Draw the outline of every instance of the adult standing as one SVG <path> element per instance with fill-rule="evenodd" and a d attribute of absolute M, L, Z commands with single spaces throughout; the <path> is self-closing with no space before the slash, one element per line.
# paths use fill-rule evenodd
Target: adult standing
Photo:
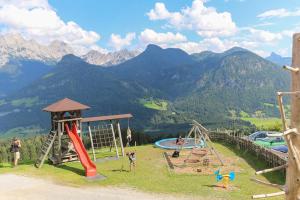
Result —
<path fill-rule="evenodd" d="M 11 151 L 13 155 L 13 165 L 15 168 L 18 164 L 18 162 L 20 158 L 20 152 L 21 144 L 20 140 L 15 137 L 14 137 L 12 141 L 11 147 Z"/>

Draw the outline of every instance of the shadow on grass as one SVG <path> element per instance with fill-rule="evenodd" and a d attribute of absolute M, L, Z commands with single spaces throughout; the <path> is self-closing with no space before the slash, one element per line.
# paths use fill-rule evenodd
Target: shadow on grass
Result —
<path fill-rule="evenodd" d="M 35 161 L 29 160 L 23 161 L 23 160 L 18 163 L 21 165 L 34 165 L 35 163 Z"/>
<path fill-rule="evenodd" d="M 58 168 L 66 170 L 71 171 L 81 176 L 85 176 L 85 171 L 81 169 L 74 167 L 66 165 L 60 165 L 56 167 L 58 167 Z"/>
<path fill-rule="evenodd" d="M 257 157 L 249 152 L 241 150 L 238 149 L 236 145 L 232 145 L 222 142 L 218 141 L 214 143 L 216 143 L 220 144 L 229 148 L 235 155 L 244 159 L 252 168 L 256 170 L 256 171 L 265 169 L 270 168 L 265 161 Z M 285 180 L 284 173 L 281 171 L 274 171 L 276 172 L 265 173 L 267 174 L 262 174 L 269 182 L 277 184 L 281 184 L 281 185 L 285 184 Z M 255 176 L 253 173 L 253 177 Z"/>
<path fill-rule="evenodd" d="M 115 172 L 127 172 L 127 173 L 131 171 L 127 170 L 121 168 L 119 169 L 114 169 L 110 171 Z"/>
<path fill-rule="evenodd" d="M 18 166 L 23 166 L 27 165 L 28 166 L 32 165 L 33 166 L 35 162 L 30 160 L 21 160 L 18 162 Z M 4 163 L 0 163 L 0 168 L 13 168 L 13 162 L 8 163 L 6 162 Z"/>
<path fill-rule="evenodd" d="M 202 186 L 211 188 L 220 187 L 220 186 L 212 184 L 213 185 L 202 185 Z"/>

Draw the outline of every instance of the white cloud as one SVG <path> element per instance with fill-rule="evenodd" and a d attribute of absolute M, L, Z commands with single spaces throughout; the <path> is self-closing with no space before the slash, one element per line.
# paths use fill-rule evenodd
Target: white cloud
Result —
<path fill-rule="evenodd" d="M 179 48 L 191 54 L 192 53 L 198 53 L 208 49 L 203 48 L 200 43 L 194 42 L 181 42 L 183 43 L 178 43 L 171 46 L 171 47 L 175 48 Z"/>
<path fill-rule="evenodd" d="M 204 7 L 205 0 L 194 0 L 191 7 L 186 7 L 181 9 L 180 12 L 170 12 L 166 7 L 164 3 L 156 3 L 154 8 L 150 10 L 147 14 L 150 20 L 166 20 L 169 26 L 173 27 L 177 29 L 183 29 L 196 31 L 197 34 L 204 37 L 225 36 L 233 35 L 236 31 L 236 26 L 231 17 L 231 14 L 228 12 L 217 12 L 215 8 L 211 7 Z"/>
<path fill-rule="evenodd" d="M 256 29 L 252 28 L 249 28 L 249 32 L 251 33 L 251 37 L 258 42 L 269 43 L 273 43 L 278 41 L 282 39 L 282 34 L 280 33 L 274 33 L 269 31 Z"/>
<path fill-rule="evenodd" d="M 247 27 L 239 29 L 239 37 L 227 37 L 229 38 L 213 37 L 204 38 L 199 41 L 190 41 L 183 35 L 179 33 L 173 33 L 169 32 L 165 33 L 158 33 L 150 29 L 146 29 L 140 33 L 139 37 L 140 43 L 140 47 L 143 48 L 147 44 L 151 43 L 156 44 L 164 48 L 179 48 L 189 53 L 197 53 L 203 51 L 208 50 L 216 52 L 223 52 L 233 47 L 241 47 L 252 51 L 263 57 L 268 56 L 269 52 L 264 50 L 269 46 L 273 46 L 277 44 L 284 36 L 282 32 L 278 33 L 274 33 L 269 31 Z M 288 32 L 284 34 L 288 34 Z"/>
<path fill-rule="evenodd" d="M 270 52 L 262 50 L 257 49 L 253 49 L 252 51 L 257 54 L 264 58 L 270 55 Z"/>
<path fill-rule="evenodd" d="M 49 44 L 51 41 L 56 40 L 64 41 L 71 46 L 80 49 L 90 49 L 90 47 L 95 46 L 97 41 L 100 39 L 100 35 L 93 31 L 88 31 L 84 29 L 74 22 L 72 21 L 65 22 L 59 17 L 55 11 L 49 4 L 47 0 L 14 0 L 8 1 L 4 0 L 0 0 L 0 24 L 3 28 L 3 33 L 15 32 L 19 33 L 24 37 L 28 39 L 33 39 L 43 44 Z"/>
<path fill-rule="evenodd" d="M 295 16 L 300 16 L 300 9 L 297 9 L 293 11 L 290 11 L 286 9 L 282 8 L 279 9 L 269 10 L 262 13 L 257 16 L 259 18 L 263 18 L 261 19 L 268 18 L 276 17 L 279 18 Z"/>
<path fill-rule="evenodd" d="M 208 50 L 215 52 L 223 52 L 231 48 L 236 47 L 240 47 L 251 50 L 252 51 L 263 57 L 264 57 L 269 53 L 267 52 L 262 50 L 258 50 L 260 43 L 254 41 L 250 41 L 244 40 L 240 41 L 232 39 L 221 39 L 217 37 L 213 37 L 215 38 L 206 38 L 198 42 L 193 42 L 187 41 L 189 42 L 183 42 L 172 45 L 169 47 L 180 48 L 189 53 L 197 53 Z"/>
<path fill-rule="evenodd" d="M 222 52 L 233 47 L 238 45 L 238 43 L 234 41 L 230 40 L 222 40 L 216 37 L 212 38 L 207 38 L 201 41 L 200 44 L 202 46 L 207 49 L 217 52 Z"/>
<path fill-rule="evenodd" d="M 283 48 L 278 50 L 277 49 L 277 53 L 282 56 L 285 57 L 291 56 L 290 55 L 290 53 L 288 48 Z"/>
<path fill-rule="evenodd" d="M 170 32 L 162 33 L 158 33 L 151 29 L 146 29 L 140 33 L 139 39 L 142 44 L 149 44 L 149 43 L 161 45 L 168 44 L 176 43 L 180 42 L 187 41 L 187 38 L 183 35 L 179 33 L 173 34 L 175 33 Z"/>
<path fill-rule="evenodd" d="M 127 33 L 125 37 L 123 39 L 120 35 L 116 34 L 111 34 L 110 39 L 109 45 L 113 47 L 115 50 L 119 50 L 125 47 L 126 46 L 132 45 L 131 44 L 132 40 L 134 40 L 136 36 L 136 34 L 134 33 Z"/>
<path fill-rule="evenodd" d="M 216 52 L 222 52 L 227 50 L 235 46 L 240 46 L 238 42 L 230 40 L 221 40 L 220 38 L 216 37 L 212 38 L 206 38 L 198 42 L 184 42 L 171 45 L 171 47 L 180 48 L 189 53 L 198 53 L 202 51 L 208 50 Z"/>

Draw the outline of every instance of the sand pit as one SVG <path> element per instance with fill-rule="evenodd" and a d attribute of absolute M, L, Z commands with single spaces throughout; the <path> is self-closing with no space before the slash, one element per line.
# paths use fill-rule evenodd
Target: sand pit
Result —
<path fill-rule="evenodd" d="M 193 151 L 191 150 L 182 150 L 179 157 L 175 158 L 171 156 L 174 151 L 167 151 L 166 154 L 170 161 L 167 165 L 172 165 L 174 168 L 173 172 L 178 173 L 196 174 L 203 175 L 213 175 L 216 170 L 222 169 L 222 173 L 229 173 L 230 171 L 239 172 L 241 171 L 241 168 L 237 165 L 239 158 L 233 157 L 227 157 L 219 153 L 219 155 L 225 165 L 221 167 L 221 163 L 215 154 L 211 154 L 208 148 L 205 149 L 198 149 Z"/>

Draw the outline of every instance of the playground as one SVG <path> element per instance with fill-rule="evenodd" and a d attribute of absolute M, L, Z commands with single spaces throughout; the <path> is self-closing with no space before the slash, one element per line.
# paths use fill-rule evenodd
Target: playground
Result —
<path fill-rule="evenodd" d="M 251 154 L 240 152 L 233 146 L 212 142 L 209 136 L 209 131 L 197 121 L 193 121 L 190 129 L 184 137 L 159 140 L 154 145 L 138 146 L 128 146 L 132 134 L 129 125 L 129 119 L 134 117 L 130 114 L 122 114 L 105 116 L 83 117 L 81 113 L 89 107 L 73 100 L 65 98 L 48 106 L 42 110 L 50 113 L 51 128 L 42 146 L 37 160 L 33 163 L 25 163 L 11 170 L 10 164 L 0 166 L 0 174 L 13 174 L 20 176 L 29 176 L 27 187 L 43 178 L 45 185 L 50 184 L 48 188 L 53 188 L 53 191 L 33 186 L 34 190 L 44 194 L 48 197 L 52 195 L 55 190 L 62 192 L 61 197 L 67 197 L 66 191 L 77 190 L 71 187 L 83 187 L 92 191 L 98 189 L 108 192 L 100 195 L 112 195 L 108 187 L 118 188 L 127 195 L 133 188 L 138 190 L 136 194 L 145 193 L 144 199 L 171 199 L 175 198 L 192 199 L 196 197 L 202 199 L 241 199 L 247 196 L 251 197 L 255 192 L 278 192 L 278 189 L 259 185 L 249 179 L 256 171 L 266 168 L 265 164 Z M 266 175 L 258 175 L 259 179 L 268 183 L 283 184 L 283 174 L 274 172 Z M 126 142 L 122 140 L 120 120 L 127 120 Z M 91 146 L 87 148 L 82 138 L 85 134 L 89 140 Z M 57 185 L 62 185 L 67 188 L 62 189 Z M 79 197 L 83 192 L 78 192 Z M 111 198 L 119 198 L 118 195 Z M 147 193 L 156 193 L 154 195 Z"/>
<path fill-rule="evenodd" d="M 254 147 L 252 141 L 234 136 L 230 137 L 230 141 L 213 142 L 210 138 L 210 131 L 194 119 L 187 136 L 157 141 L 154 145 L 137 146 L 129 147 L 131 140 L 131 131 L 129 125 L 129 119 L 134 117 L 130 114 L 122 114 L 106 116 L 83 117 L 82 112 L 90 107 L 70 99 L 65 98 L 48 106 L 42 110 L 50 113 L 51 128 L 41 148 L 39 157 L 35 163 L 25 163 L 13 169 L 8 165 L 2 164 L 0 173 L 4 177 L 9 177 L 21 180 L 21 175 L 34 177 L 37 179 L 22 179 L 25 183 L 19 199 L 29 194 L 25 192 L 27 187 L 33 187 L 32 192 L 43 193 L 48 198 L 59 190 L 63 193 L 59 198 L 68 197 L 68 192 L 73 191 L 79 195 L 87 196 L 92 195 L 73 188 L 79 186 L 90 192 L 99 188 L 103 191 L 104 199 L 126 199 L 130 198 L 147 199 L 200 199 L 210 199 L 214 200 L 228 199 L 232 200 L 243 199 L 272 197 L 274 199 L 282 199 L 281 195 L 286 195 L 286 199 L 294 200 L 299 197 L 299 175 L 300 171 L 299 142 L 299 116 L 300 110 L 299 93 L 299 68 L 283 66 L 292 73 L 292 92 L 278 92 L 277 97 L 284 131 L 281 135 L 287 144 L 289 158 L 279 165 L 269 167 L 259 159 L 258 152 L 250 154 L 251 150 L 241 151 L 244 144 Z M 283 99 L 286 95 L 292 95 L 292 113 L 290 126 L 288 124 Z M 124 146 L 119 120 L 128 119 L 127 134 L 127 144 Z M 98 159 L 102 149 L 108 149 L 115 154 L 115 159 Z M 300 34 L 295 34 L 294 39 L 294 53 L 299 59 L 300 39 Z M 89 151 L 83 141 L 83 126 L 88 128 L 88 136 L 91 146 Z M 118 188 L 126 197 L 108 195 L 116 195 L 116 190 L 109 190 L 108 186 Z M 37 183 L 41 178 L 45 181 L 53 181 L 54 185 L 44 182 Z M 264 147 L 259 147 L 265 154 L 269 154 Z M 7 195 L 7 191 L 0 191 L 0 196 Z M 296 65 L 300 60 L 294 58 L 292 63 Z M 6 185 L 12 184 L 11 180 L 6 180 Z M 149 192 L 155 193 L 156 196 L 149 196 Z M 137 197 L 144 191 L 143 198 Z M 56 184 L 65 185 L 64 189 Z M 133 188 L 140 191 L 130 192 Z M 232 145 L 235 139 L 236 146 Z M 37 200 L 42 197 L 33 197 Z M 14 191 L 10 194 L 19 193 Z M 9 175 L 13 173 L 18 176 Z M 285 169 L 285 173 L 281 173 Z"/>
<path fill-rule="evenodd" d="M 155 148 L 151 145 L 132 147 L 126 147 L 124 151 L 136 150 L 137 158 L 137 166 L 135 172 L 129 172 L 128 160 L 127 158 L 116 160 L 112 160 L 105 162 L 96 162 L 97 172 L 108 178 L 101 180 L 92 181 L 86 178 L 84 169 L 80 162 L 69 162 L 59 166 L 55 166 L 45 163 L 42 168 L 36 169 L 32 163 L 24 164 L 16 168 L 11 168 L 10 165 L 6 166 L 0 167 L 0 174 L 13 174 L 31 177 L 38 179 L 42 179 L 58 185 L 69 186 L 77 188 L 80 187 L 102 190 L 108 188 L 125 188 L 158 195 L 162 194 L 177 198 L 204 199 L 210 199 L 214 200 L 225 199 L 231 200 L 250 199 L 253 194 L 266 192 L 275 192 L 279 190 L 254 183 L 250 179 L 257 170 L 266 168 L 267 166 L 253 155 L 246 153 L 240 153 L 232 147 L 228 147 L 215 142 L 214 146 L 217 150 L 221 154 L 232 159 L 237 159 L 236 165 L 241 169 L 241 172 L 236 172 L 236 179 L 231 183 L 230 190 L 219 188 L 214 174 L 209 175 L 193 174 L 180 174 L 169 172 L 164 156 L 165 149 Z M 257 176 L 263 180 L 281 184 L 284 180 L 283 174 L 277 173 L 272 173 L 265 176 Z M 51 191 L 47 191 L 44 195 L 53 193 Z M 273 199 L 278 200 L 282 197 L 275 198 Z M 42 187 L 40 190 L 45 191 Z"/>

